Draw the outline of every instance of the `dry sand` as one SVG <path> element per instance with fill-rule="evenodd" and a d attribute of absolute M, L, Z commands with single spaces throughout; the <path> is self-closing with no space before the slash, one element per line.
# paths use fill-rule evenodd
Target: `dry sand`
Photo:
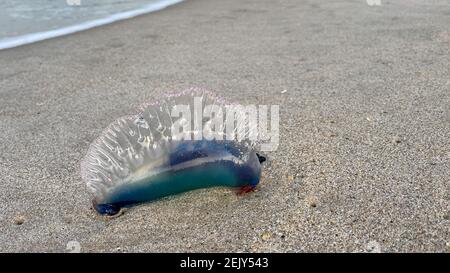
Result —
<path fill-rule="evenodd" d="M 249 252 L 272 251 L 280 252 L 319 251 L 358 252 L 363 251 L 448 252 L 450 245 L 449 195 L 450 159 L 450 8 L 447 1 L 382 1 L 382 6 L 368 6 L 365 1 L 236 0 L 232 1 L 190 0 L 162 11 L 72 35 L 0 52 L 0 251 L 65 252 L 69 241 L 78 241 L 82 251 L 151 251 L 240 251 Z M 199 190 L 130 209 L 120 217 L 110 220 L 99 218 L 90 208 L 89 196 L 79 174 L 79 162 L 90 144 L 107 125 L 117 117 L 135 112 L 136 107 L 169 91 L 180 90 L 192 86 L 204 87 L 230 99 L 253 104 L 280 104 L 281 136 L 279 149 L 269 154 L 259 191 L 241 197 L 226 189 Z"/>

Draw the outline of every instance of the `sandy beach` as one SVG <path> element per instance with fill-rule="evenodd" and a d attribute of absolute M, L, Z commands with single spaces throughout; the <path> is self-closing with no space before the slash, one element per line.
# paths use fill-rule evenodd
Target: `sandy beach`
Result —
<path fill-rule="evenodd" d="M 164 10 L 67 36 L 0 51 L 0 252 L 68 252 L 72 241 L 78 242 L 82 252 L 420 252 L 450 252 L 450 8 L 447 1 L 382 1 L 381 6 L 370 6 L 363 0 L 340 1 L 294 0 L 188 0 Z M 256 192 L 241 196 L 229 189 L 207 189 L 190 192 L 132 208 L 119 217 L 109 220 L 98 216 L 90 207 L 90 197 L 80 176 L 79 165 L 91 142 L 116 118 L 136 112 L 138 106 L 170 92 L 190 87 L 199 87 L 211 90 L 224 97 L 246 104 L 280 104 L 280 143 L 277 151 L 268 153 L 261 180 Z"/>

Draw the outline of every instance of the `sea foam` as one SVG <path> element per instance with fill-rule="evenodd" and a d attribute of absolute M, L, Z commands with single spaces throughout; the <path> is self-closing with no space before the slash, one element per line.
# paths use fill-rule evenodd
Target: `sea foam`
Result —
<path fill-rule="evenodd" d="M 65 35 L 93 28 L 99 26 L 134 17 L 163 9 L 169 6 L 182 2 L 184 0 L 162 0 L 154 3 L 147 4 L 139 8 L 127 11 L 116 13 L 103 18 L 88 21 L 78 24 L 47 31 L 33 33 L 2 39 L 0 41 L 0 50 L 19 46 L 40 41 Z"/>

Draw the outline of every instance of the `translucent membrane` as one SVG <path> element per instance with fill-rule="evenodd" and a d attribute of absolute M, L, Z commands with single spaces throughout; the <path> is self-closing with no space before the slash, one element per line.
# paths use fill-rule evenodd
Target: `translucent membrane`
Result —
<path fill-rule="evenodd" d="M 123 207 L 154 200 L 158 198 L 195 189 L 217 186 L 242 187 L 254 187 L 259 183 L 261 168 L 260 164 L 261 158 L 255 152 L 257 142 L 248 138 L 251 133 L 250 127 L 234 129 L 237 137 L 229 139 L 230 132 L 225 130 L 225 125 L 230 118 L 226 114 L 226 104 L 224 100 L 207 91 L 196 89 L 190 89 L 174 95 L 170 95 L 156 102 L 143 105 L 138 114 L 117 119 L 91 144 L 87 154 L 81 163 L 81 175 L 93 197 L 94 208 L 101 214 L 115 215 Z M 190 109 L 191 118 L 172 117 L 174 111 Z M 180 125 L 185 130 L 175 131 L 174 125 Z M 200 105 L 203 111 L 196 113 L 194 109 Z M 223 123 L 217 123 L 217 116 L 222 117 Z M 222 115 L 218 109 L 222 109 Z"/>

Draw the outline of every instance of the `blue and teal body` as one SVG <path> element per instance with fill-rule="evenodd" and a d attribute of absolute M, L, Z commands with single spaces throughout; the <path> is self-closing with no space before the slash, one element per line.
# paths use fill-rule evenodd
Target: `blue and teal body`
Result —
<path fill-rule="evenodd" d="M 197 189 L 220 186 L 252 189 L 260 182 L 261 168 L 260 163 L 266 159 L 252 150 L 244 150 L 233 142 L 225 141 L 213 141 L 201 140 L 199 141 L 185 141 L 177 145 L 166 157 L 163 164 L 157 167 L 151 166 L 144 168 L 130 176 L 129 180 L 114 187 L 100 200 L 94 200 L 94 207 L 100 214 L 113 215 L 119 212 L 121 208 L 144 202 L 150 201 L 167 196 Z"/>

